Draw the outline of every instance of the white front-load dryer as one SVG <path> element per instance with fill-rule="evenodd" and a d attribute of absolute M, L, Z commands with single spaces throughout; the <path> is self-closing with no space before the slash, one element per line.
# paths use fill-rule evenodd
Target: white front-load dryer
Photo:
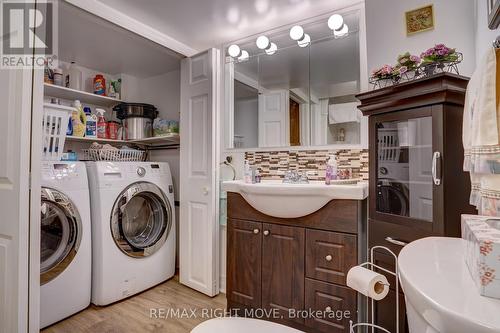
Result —
<path fill-rule="evenodd" d="M 93 249 L 92 304 L 106 305 L 135 294 L 158 284 L 172 277 L 175 272 L 175 224 L 173 184 L 168 163 L 142 162 L 87 162 L 87 168 L 89 176 L 91 197 Z"/>
<path fill-rule="evenodd" d="M 40 284 L 40 324 L 41 328 L 48 326 L 86 308 L 90 304 L 91 288 L 91 233 L 90 204 L 88 182 L 85 164 L 81 162 L 42 162 L 41 193 L 41 213 Z"/>

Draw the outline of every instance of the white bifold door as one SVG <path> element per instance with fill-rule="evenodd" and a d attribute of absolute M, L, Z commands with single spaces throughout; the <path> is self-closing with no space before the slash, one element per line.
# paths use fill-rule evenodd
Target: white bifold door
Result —
<path fill-rule="evenodd" d="M 218 122 L 220 67 L 219 50 L 211 49 L 204 52 L 183 60 L 181 64 L 181 80 L 180 153 L 180 212 L 179 235 L 180 251 L 179 256 L 180 282 L 209 296 L 213 296 L 219 293 L 219 229 L 217 216 L 218 202 L 218 192 L 217 171 L 219 156 Z"/>
<path fill-rule="evenodd" d="M 30 214 L 30 182 L 31 137 L 30 133 L 31 125 L 32 71 L 28 69 L 0 69 L 0 108 L 1 112 L 0 131 L 0 332 L 4 333 L 19 332 L 28 332 L 29 328 L 28 319 L 29 309 L 29 256 L 30 246 L 29 242 Z M 32 228 L 40 227 L 35 222 Z M 36 241 L 33 246 L 40 246 Z"/>

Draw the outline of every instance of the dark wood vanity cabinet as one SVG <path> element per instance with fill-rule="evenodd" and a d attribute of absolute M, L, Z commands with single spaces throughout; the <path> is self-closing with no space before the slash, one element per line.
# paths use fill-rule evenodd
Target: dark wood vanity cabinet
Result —
<path fill-rule="evenodd" d="M 448 73 L 442 73 L 433 76 L 356 95 L 361 102 L 359 108 L 365 116 L 369 116 L 369 189 L 368 244 L 369 248 L 379 245 L 388 247 L 397 255 L 405 244 L 420 238 L 431 236 L 447 236 L 460 237 L 460 214 L 475 214 L 474 208 L 469 205 L 470 183 L 468 174 L 462 171 L 464 153 L 462 145 L 462 119 L 466 88 L 468 81 L 466 77 Z M 395 331 L 395 300 L 394 279 L 391 280 L 391 293 L 382 302 L 376 302 L 375 312 L 376 323 L 391 331 Z M 394 270 L 394 259 L 380 252 L 375 252 L 375 262 L 383 267 Z M 400 312 L 404 315 L 404 295 L 400 292 Z M 408 332 L 403 316 L 400 322 L 400 332 Z"/>
<path fill-rule="evenodd" d="M 229 192 L 228 198 L 227 261 L 227 293 L 228 309 L 239 310 L 239 315 L 252 315 L 250 309 L 274 310 L 278 317 L 266 318 L 309 332 L 341 333 L 348 332 L 349 319 L 356 321 L 357 313 L 357 293 L 346 286 L 346 276 L 349 269 L 363 259 L 363 250 L 366 239 L 362 221 L 366 218 L 366 201 L 344 200 L 334 200 L 318 211 L 305 217 L 294 219 L 279 219 L 262 214 L 251 207 L 239 194 Z M 289 313 L 296 314 L 298 310 L 303 311 L 319 311 L 327 315 L 324 319 L 305 314 L 289 317 Z M 339 315 L 338 311 L 348 311 L 348 318 L 344 315 Z"/>

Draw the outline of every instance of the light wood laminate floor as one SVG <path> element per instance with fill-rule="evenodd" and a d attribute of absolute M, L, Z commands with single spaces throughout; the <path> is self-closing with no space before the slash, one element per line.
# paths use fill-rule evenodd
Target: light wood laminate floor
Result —
<path fill-rule="evenodd" d="M 202 309 L 210 309 L 223 310 L 226 306 L 226 298 L 224 293 L 212 298 L 181 285 L 176 277 L 168 281 L 144 292 L 129 298 L 105 307 L 99 307 L 92 305 L 88 308 L 72 316 L 43 330 L 42 333 L 141 333 L 183 333 L 188 332 L 202 321 L 209 319 L 206 314 L 212 311 Z M 160 318 L 151 318 L 151 309 L 163 309 L 165 316 L 158 312 Z M 170 313 L 171 309 L 179 309 L 179 313 Z M 194 310 L 196 316 L 192 315 Z"/>

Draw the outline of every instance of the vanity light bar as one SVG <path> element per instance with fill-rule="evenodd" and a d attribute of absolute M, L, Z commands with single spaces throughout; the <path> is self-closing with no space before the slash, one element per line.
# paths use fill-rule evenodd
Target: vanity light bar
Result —
<path fill-rule="evenodd" d="M 227 51 L 230 57 L 231 56 L 233 58 L 237 58 L 240 62 L 245 61 L 249 59 L 249 55 L 248 51 L 240 49 L 239 45 L 233 44 L 228 47 Z"/>

